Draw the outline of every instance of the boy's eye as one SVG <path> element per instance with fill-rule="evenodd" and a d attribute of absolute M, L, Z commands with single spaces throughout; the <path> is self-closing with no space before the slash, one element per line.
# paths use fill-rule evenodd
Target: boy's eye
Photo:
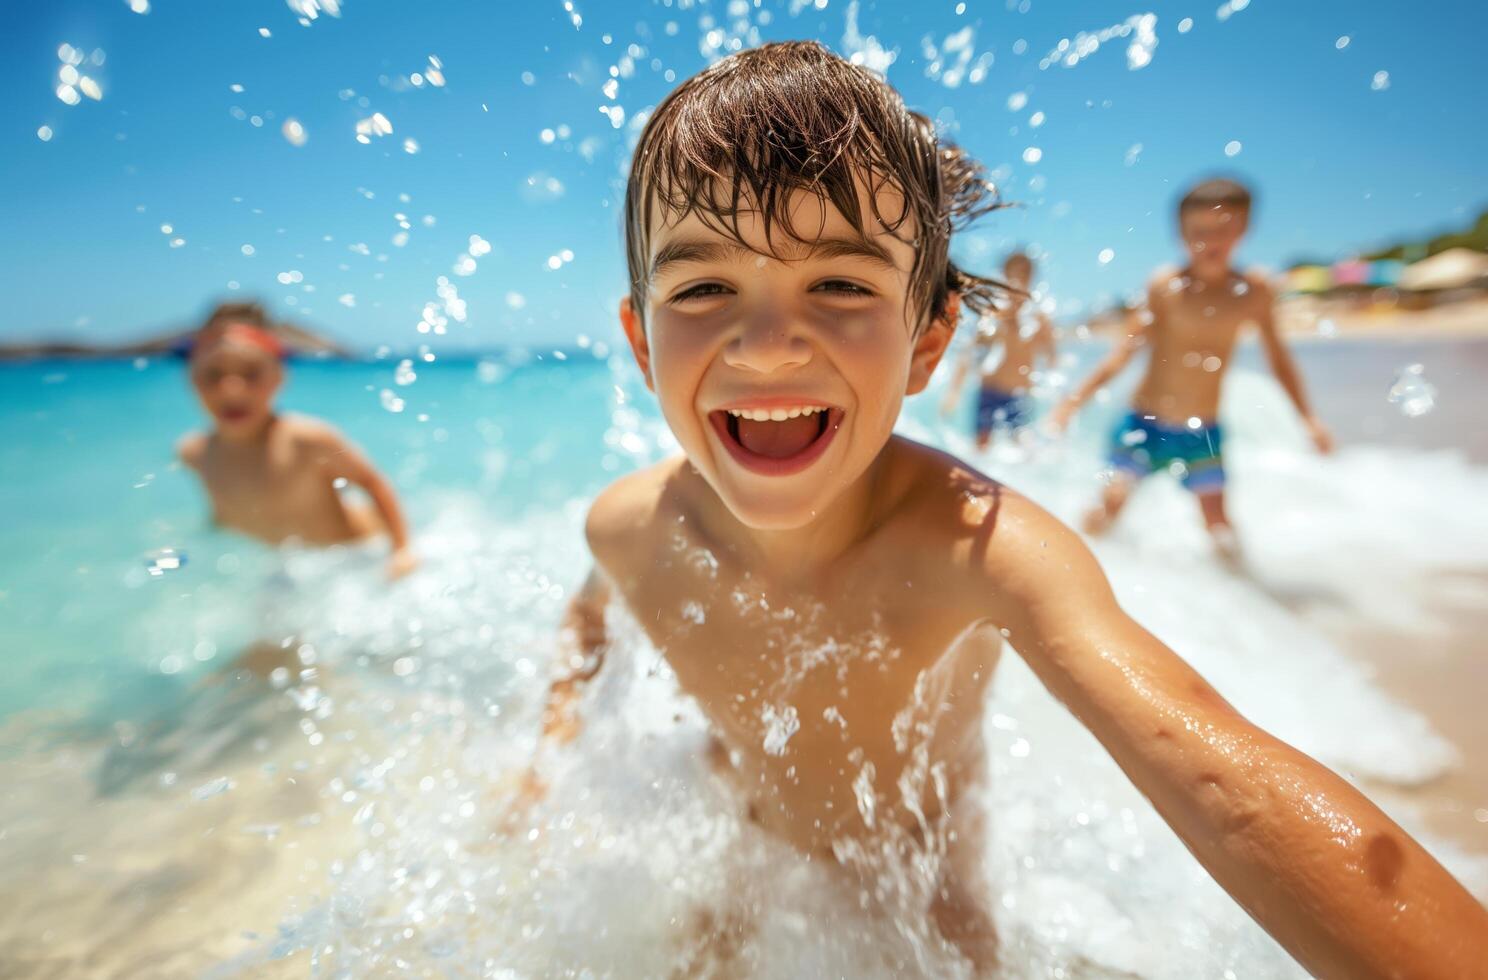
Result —
<path fill-rule="evenodd" d="M 868 297 L 874 295 L 872 291 L 856 283 L 847 280 L 837 279 L 828 279 L 815 285 L 812 291 L 823 292 L 838 295 L 860 297 Z"/>
<path fill-rule="evenodd" d="M 694 285 L 680 291 L 671 298 L 670 302 L 674 304 L 696 299 L 708 298 L 715 296 L 726 295 L 730 290 L 721 283 L 711 282 L 707 282 Z"/>

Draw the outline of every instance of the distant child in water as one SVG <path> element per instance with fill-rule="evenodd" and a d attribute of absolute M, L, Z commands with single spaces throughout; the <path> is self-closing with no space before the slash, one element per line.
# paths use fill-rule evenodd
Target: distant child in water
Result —
<path fill-rule="evenodd" d="M 1297 367 L 1280 336 L 1273 312 L 1275 298 L 1266 277 L 1258 272 L 1241 272 L 1232 267 L 1233 254 L 1248 228 L 1252 194 L 1238 182 L 1221 179 L 1203 182 L 1189 191 L 1178 204 L 1178 223 L 1188 260 L 1184 269 L 1161 268 L 1149 282 L 1144 304 L 1126 319 L 1126 332 L 1113 351 L 1049 418 L 1055 430 L 1063 429 L 1082 405 L 1120 372 L 1141 349 L 1151 351 L 1146 373 L 1134 396 L 1132 407 L 1111 438 L 1110 463 L 1113 474 L 1099 506 L 1088 514 L 1084 527 L 1093 535 L 1104 531 L 1121 511 L 1137 481 L 1158 470 L 1170 470 L 1197 498 L 1206 524 L 1223 554 L 1233 557 L 1237 550 L 1224 503 L 1225 475 L 1218 415 L 1221 387 L 1239 337 L 1248 329 L 1257 330 L 1272 369 L 1299 413 L 1316 448 L 1323 453 L 1331 452 L 1332 436 L 1311 411 Z"/>
<path fill-rule="evenodd" d="M 613 595 L 628 608 L 714 729 L 717 769 L 739 792 L 740 813 L 840 879 L 853 896 L 899 918 L 902 929 L 935 928 L 982 971 L 994 969 L 993 894 L 986 879 L 984 706 L 1004 637 L 1054 696 L 1094 735 L 1213 877 L 1313 974 L 1331 977 L 1476 975 L 1488 959 L 1488 914 L 1431 856 L 1348 782 L 1246 720 L 1178 656 L 1127 616 L 1083 541 L 1031 501 L 947 455 L 892 433 L 904 397 L 923 391 L 953 335 L 962 306 L 986 313 L 994 288 L 947 259 L 952 230 L 993 206 L 987 175 L 875 75 L 807 42 L 743 50 L 685 82 L 651 114 L 634 152 L 625 205 L 629 290 L 619 316 L 639 367 L 684 453 L 612 483 L 592 504 L 585 531 L 597 567 L 572 604 L 563 667 L 545 714 L 547 737 L 561 743 L 578 731 L 577 698 L 606 656 L 605 608 Z M 699 937 L 716 959 L 738 949 L 754 910 L 742 908 L 724 932 Z M 1228 282 L 1203 265 L 1215 314 L 1177 320 L 1187 331 L 1241 316 L 1215 294 Z M 1200 398 L 1180 389 L 1148 410 L 1211 417 Z M 1228 354 L 1229 344 L 1191 338 L 1184 348 Z M 1253 318 L 1270 307 L 1241 293 Z"/>
<path fill-rule="evenodd" d="M 995 430 L 1005 430 L 1017 435 L 1030 421 L 1029 389 L 1032 374 L 1039 359 L 1052 366 L 1055 357 L 1054 330 L 1046 314 L 1030 305 L 1028 292 L 1035 270 L 1031 258 L 1021 251 L 1008 256 L 1004 264 L 1004 281 L 1014 290 L 994 316 L 984 318 L 956 371 L 942 404 L 942 414 L 948 417 L 956 407 L 967 375 L 975 369 L 981 378 L 974 420 L 977 449 L 986 449 Z"/>
<path fill-rule="evenodd" d="M 305 416 L 279 414 L 272 403 L 284 377 L 284 349 L 261 308 L 252 304 L 228 304 L 218 307 L 196 335 L 189 359 L 191 381 L 213 424 L 209 431 L 187 434 L 178 444 L 179 458 L 199 475 L 211 503 L 213 522 L 274 545 L 290 541 L 316 546 L 356 542 L 386 532 L 393 548 L 386 567 L 391 578 L 405 574 L 418 564 L 398 500 L 390 483 L 348 439 L 322 421 Z M 371 499 L 371 506 L 346 501 L 339 488 L 348 484 L 362 488 Z"/>

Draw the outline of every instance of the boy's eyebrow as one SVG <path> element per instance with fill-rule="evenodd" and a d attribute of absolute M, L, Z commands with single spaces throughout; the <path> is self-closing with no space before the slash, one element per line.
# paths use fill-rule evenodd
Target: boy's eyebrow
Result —
<path fill-rule="evenodd" d="M 680 263 L 738 261 L 758 253 L 735 242 L 681 239 L 664 244 L 659 248 L 651 263 L 650 278 L 654 280 L 666 267 Z M 872 240 L 854 238 L 823 238 L 805 246 L 801 254 L 777 256 L 786 261 L 797 261 L 808 258 L 861 258 L 895 272 L 898 268 L 887 250 Z"/>

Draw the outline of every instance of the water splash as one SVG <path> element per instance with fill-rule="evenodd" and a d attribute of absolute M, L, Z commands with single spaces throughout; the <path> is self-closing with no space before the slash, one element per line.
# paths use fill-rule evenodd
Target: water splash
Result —
<path fill-rule="evenodd" d="M 1404 415 L 1414 418 L 1427 414 L 1435 408 L 1437 389 L 1424 378 L 1424 366 L 1418 362 L 1402 367 L 1397 373 L 1387 396 L 1389 402 L 1397 406 Z"/>
<path fill-rule="evenodd" d="M 789 705 L 766 705 L 761 711 L 761 721 L 764 727 L 763 749 L 768 755 L 777 756 L 783 755 L 790 740 L 801 729 L 796 707 Z"/>
<path fill-rule="evenodd" d="M 1157 15 L 1150 13 L 1131 15 L 1123 22 L 1092 32 L 1080 31 L 1073 39 L 1063 38 L 1038 64 L 1042 71 L 1056 64 L 1071 68 L 1093 55 L 1105 44 L 1113 40 L 1130 38 L 1126 51 L 1128 70 L 1139 70 L 1150 64 L 1159 41 L 1156 34 Z"/>

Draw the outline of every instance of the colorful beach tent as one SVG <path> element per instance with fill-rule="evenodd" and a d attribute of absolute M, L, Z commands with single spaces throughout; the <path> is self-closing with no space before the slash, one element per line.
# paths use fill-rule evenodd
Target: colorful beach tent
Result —
<path fill-rule="evenodd" d="M 1443 290 L 1461 288 L 1488 281 L 1488 254 L 1461 247 L 1450 249 L 1411 265 L 1402 272 L 1399 282 L 1400 287 L 1414 291 Z"/>
<path fill-rule="evenodd" d="M 1386 259 L 1369 262 L 1368 285 L 1376 287 L 1393 287 L 1397 285 L 1405 268 L 1404 263 L 1394 259 Z"/>
<path fill-rule="evenodd" d="M 1370 263 L 1361 260 L 1353 259 L 1338 262 L 1334 264 L 1331 270 L 1334 284 L 1339 286 L 1352 285 L 1365 285 L 1369 281 Z"/>
<path fill-rule="evenodd" d="M 1323 292 L 1331 288 L 1333 284 L 1332 274 L 1328 267 L 1317 265 L 1303 265 L 1292 268 L 1288 273 L 1286 287 L 1287 291 L 1298 293 L 1308 293 Z"/>

